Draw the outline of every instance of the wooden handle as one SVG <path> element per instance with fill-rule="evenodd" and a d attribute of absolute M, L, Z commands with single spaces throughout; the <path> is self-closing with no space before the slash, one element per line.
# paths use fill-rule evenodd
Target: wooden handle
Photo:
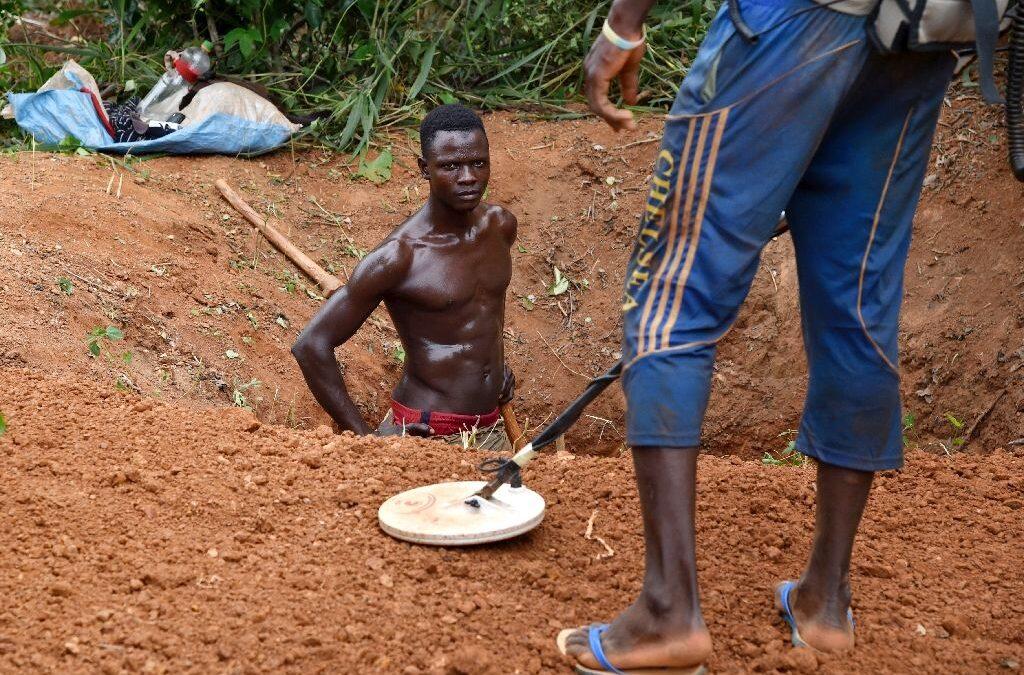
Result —
<path fill-rule="evenodd" d="M 290 242 L 289 239 L 268 223 L 226 183 L 225 179 L 217 179 L 214 184 L 232 207 L 242 215 L 260 231 L 274 246 L 320 286 L 325 292 L 329 296 L 342 285 L 340 281 L 325 270 Z"/>
<path fill-rule="evenodd" d="M 517 451 L 524 447 L 526 442 L 523 432 L 517 421 L 511 402 L 501 404 L 500 410 L 506 429 L 513 444 L 513 448 Z"/>

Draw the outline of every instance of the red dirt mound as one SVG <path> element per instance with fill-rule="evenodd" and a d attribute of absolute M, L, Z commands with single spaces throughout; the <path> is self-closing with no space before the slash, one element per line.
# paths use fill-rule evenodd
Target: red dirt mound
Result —
<path fill-rule="evenodd" d="M 0 309 L 7 323 L 0 335 L 0 364 L 28 366 L 39 372 L 85 376 L 186 405 L 247 405 L 265 422 L 311 429 L 328 421 L 309 393 L 287 348 L 321 303 L 314 288 L 219 197 L 212 182 L 223 176 L 313 257 L 345 279 L 361 252 L 374 246 L 426 196 L 409 138 L 395 137 L 393 179 L 380 186 L 349 178 L 355 169 L 333 154 L 284 152 L 252 162 L 225 158 L 164 158 L 116 166 L 107 158 L 24 153 L 0 158 Z M 1024 435 L 1024 353 L 1022 190 L 1006 169 L 997 109 L 980 107 L 969 90 L 954 89 L 942 121 L 908 264 L 901 362 L 910 443 L 937 452 L 1000 447 Z M 599 121 L 527 122 L 507 113 L 487 117 L 493 164 L 490 198 L 518 214 L 521 234 L 507 306 L 506 352 L 521 384 L 515 403 L 521 420 L 534 429 L 577 394 L 586 381 L 616 360 L 620 340 L 619 293 L 662 123 L 645 118 L 634 135 L 615 135 Z M 706 430 L 709 451 L 751 458 L 784 448 L 798 423 L 807 378 L 800 334 L 795 267 L 788 236 L 769 245 L 741 318 L 721 346 Z M 395 334 L 383 309 L 339 352 L 357 402 L 368 419 L 379 420 L 398 372 Z M 569 432 L 568 448 L 576 452 L 617 454 L 623 443 L 623 401 L 616 386 Z M 92 360 L 86 349 L 86 333 L 110 323 L 122 328 L 126 338 Z M 549 295 L 555 267 L 573 281 L 565 293 Z"/>
<path fill-rule="evenodd" d="M 637 591 L 642 562 L 638 507 L 628 457 L 546 456 L 531 468 L 526 481 L 549 500 L 548 517 L 534 533 L 507 543 L 464 550 L 415 547 L 389 539 L 376 526 L 376 508 L 388 495 L 418 484 L 473 476 L 479 456 L 432 442 L 333 436 L 326 427 L 304 432 L 263 424 L 244 409 L 190 409 L 77 380 L 0 367 L 0 405 L 9 426 L 0 439 L 2 525 L 0 534 L 0 670 L 8 672 L 185 672 L 534 673 L 564 672 L 552 640 L 559 628 L 612 617 Z M 806 468 L 771 468 L 733 458 L 703 457 L 700 466 L 699 561 L 705 611 L 716 645 L 713 672 L 785 671 L 864 672 L 988 672 L 1018 669 L 1024 658 L 1023 502 L 1024 451 L 963 454 L 946 459 L 914 451 L 904 473 L 880 475 L 856 550 L 853 582 L 860 649 L 855 657 L 823 658 L 788 648 L 770 596 L 775 581 L 796 575 L 809 545 L 814 501 L 813 472 Z M 594 539 L 583 537 L 593 517 Z"/>

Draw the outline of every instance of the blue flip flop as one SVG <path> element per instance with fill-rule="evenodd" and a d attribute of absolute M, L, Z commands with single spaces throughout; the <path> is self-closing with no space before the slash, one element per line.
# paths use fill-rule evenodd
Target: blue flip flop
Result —
<path fill-rule="evenodd" d="M 790 596 L 791 592 L 796 586 L 796 582 L 792 581 L 785 581 L 776 586 L 776 603 L 780 613 L 791 629 L 791 642 L 794 647 L 805 647 L 815 649 L 803 640 L 800 635 L 798 627 L 790 605 Z M 848 608 L 847 617 L 852 629 L 855 628 L 855 622 L 852 610 Z"/>
<path fill-rule="evenodd" d="M 608 624 L 593 624 L 588 627 L 583 627 L 563 630 L 558 635 L 556 641 L 559 650 L 563 655 L 568 656 L 567 647 L 567 641 L 568 637 L 579 630 L 586 630 L 588 635 L 588 645 L 592 654 L 603 670 L 592 669 L 577 663 L 574 670 L 581 675 L 702 675 L 707 671 L 703 665 L 692 668 L 651 668 L 631 669 L 627 671 L 620 670 L 609 662 L 604 652 L 601 640 L 601 635 L 610 628 Z"/>

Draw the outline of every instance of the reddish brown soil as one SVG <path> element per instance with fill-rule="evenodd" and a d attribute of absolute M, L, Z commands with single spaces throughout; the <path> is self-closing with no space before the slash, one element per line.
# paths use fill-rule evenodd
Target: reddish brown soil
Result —
<path fill-rule="evenodd" d="M 41 372 L 87 374 L 108 385 L 116 380 L 142 393 L 180 402 L 231 404 L 237 389 L 261 420 L 309 429 L 328 421 L 307 391 L 287 348 L 321 302 L 305 293 L 317 290 L 220 199 L 211 183 L 225 176 L 311 255 L 345 278 L 356 261 L 352 250 L 371 248 L 422 201 L 424 185 L 414 171 L 413 142 L 403 137 L 394 140 L 398 163 L 392 180 L 382 186 L 349 180 L 350 168 L 334 155 L 280 153 L 254 162 L 219 158 L 166 158 L 137 163 L 135 175 L 102 158 L 24 153 L 0 159 L 6 178 L 0 186 L 0 305 L 9 329 L 0 333 L 0 364 L 26 365 Z M 957 439 L 979 419 L 970 440 L 975 448 L 996 447 L 1024 435 L 1024 275 L 1021 189 L 1005 168 L 995 114 L 968 101 L 955 101 L 943 125 L 908 267 L 903 346 L 904 398 L 916 421 L 908 440 L 936 452 L 956 449 Z M 521 420 L 534 428 L 576 395 L 588 377 L 604 370 L 619 355 L 619 300 L 622 277 L 657 144 L 644 141 L 661 129 L 657 119 L 644 120 L 637 134 L 617 136 L 595 120 L 545 124 L 503 115 L 488 118 L 494 164 L 491 198 L 519 215 L 521 236 L 508 303 L 507 351 L 521 383 L 516 403 Z M 751 457 L 784 447 L 798 423 L 805 381 L 793 258 L 788 236 L 770 244 L 747 305 L 721 348 L 706 433 L 710 452 Z M 400 365 L 391 357 L 396 341 L 384 309 L 341 352 L 355 396 L 369 419 L 381 416 Z M 579 452 L 616 453 L 622 447 L 622 400 L 617 390 L 596 404 L 569 435 L 569 448 Z M 126 338 L 99 359 L 88 358 L 85 333 L 109 322 L 123 328 Z M 554 266 L 586 286 L 557 297 L 547 296 Z M 61 276 L 74 283 L 69 297 L 56 285 Z M 532 294 L 538 303 L 528 312 L 521 300 Z M 134 355 L 130 366 L 117 359 L 126 349 Z M 958 431 L 945 413 L 965 423 Z"/>
<path fill-rule="evenodd" d="M 336 437 L 326 427 L 304 432 L 259 423 L 247 410 L 219 408 L 197 416 L 179 406 L 19 369 L 6 369 L 0 400 L 10 425 L 0 444 L 6 474 L 0 492 L 6 515 L 0 534 L 0 669 L 54 672 L 351 672 L 524 673 L 557 672 L 560 662 L 552 640 L 559 628 L 611 617 L 637 591 L 642 562 L 638 507 L 627 457 L 546 456 L 527 477 L 550 502 L 547 520 L 533 533 L 510 543 L 465 550 L 421 548 L 393 541 L 376 528 L 376 506 L 393 491 L 448 478 L 473 478 L 476 456 L 437 443 Z M 824 672 L 979 672 L 1013 668 L 1024 659 L 1022 508 L 1024 452 L 950 458 L 913 451 L 906 472 L 880 477 L 855 554 L 854 589 L 861 649 L 855 657 L 821 659 Z M 774 582 L 797 574 L 809 544 L 814 501 L 813 472 L 708 456 L 700 461 L 700 569 L 705 610 L 716 644 L 713 672 L 814 669 L 817 657 L 789 649 L 770 600 Z M 615 553 L 583 534 L 596 508 L 595 532 Z"/>
<path fill-rule="evenodd" d="M 330 437 L 326 417 L 308 394 L 287 347 L 321 303 L 314 288 L 216 196 L 212 181 L 224 176 L 306 251 L 345 278 L 359 249 L 369 249 L 421 201 L 423 185 L 413 170 L 413 141 L 396 137 L 394 178 L 381 187 L 351 180 L 342 158 L 310 151 L 247 161 L 224 158 L 164 158 L 133 164 L 134 174 L 104 158 L 24 153 L 0 158 L 0 408 L 10 428 L 0 439 L 0 502 L 8 513 L 0 533 L 0 671 L 295 672 L 553 672 L 559 667 L 552 640 L 559 627 L 610 618 L 636 593 L 641 569 L 639 519 L 623 437 L 621 394 L 613 387 L 568 436 L 570 453 L 542 460 L 529 478 L 551 503 L 548 519 L 534 534 L 515 542 L 468 551 L 439 551 L 402 545 L 377 532 L 374 509 L 387 495 L 417 484 L 473 475 L 476 458 L 435 444 Z M 914 415 L 907 471 L 881 477 L 856 553 L 855 583 L 860 653 L 822 663 L 830 672 L 978 672 L 1017 668 L 1024 657 L 1022 452 L 1024 431 L 1024 197 L 1005 167 L 997 116 L 955 92 L 942 123 L 908 265 L 902 361 L 906 405 Z M 619 292 L 660 124 L 646 119 L 636 134 L 617 137 L 596 121 L 532 122 L 506 114 L 488 117 L 494 164 L 491 198 L 519 215 L 521 238 L 508 305 L 507 352 L 521 383 L 515 403 L 521 420 L 536 428 L 618 357 Z M 709 456 L 701 461 L 701 568 L 706 613 L 716 641 L 715 672 L 812 669 L 815 657 L 789 650 L 769 599 L 774 581 L 798 574 L 809 540 L 814 493 L 811 469 L 763 467 L 760 454 L 783 449 L 797 424 L 805 383 L 794 265 L 787 237 L 769 245 L 746 307 L 721 349 L 706 431 Z M 383 309 L 339 352 L 355 397 L 369 419 L 381 415 L 398 372 L 394 333 Z M 104 344 L 98 359 L 86 352 L 87 332 L 110 323 L 124 330 L 124 341 Z M 547 296 L 554 265 L 581 284 L 565 296 Z M 596 531 L 616 552 L 610 559 L 583 533 L 596 505 Z"/>

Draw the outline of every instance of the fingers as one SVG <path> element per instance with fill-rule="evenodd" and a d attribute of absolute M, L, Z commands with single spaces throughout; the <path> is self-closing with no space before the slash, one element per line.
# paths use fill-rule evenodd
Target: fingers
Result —
<path fill-rule="evenodd" d="M 630 53 L 629 59 L 619 75 L 620 90 L 624 101 L 629 105 L 634 105 L 638 102 L 639 92 L 639 78 L 640 64 L 645 46 L 642 45 Z"/>
<path fill-rule="evenodd" d="M 625 83 L 623 69 L 630 70 L 629 78 L 633 85 L 631 90 L 632 100 L 636 101 L 639 61 L 642 56 L 642 47 L 627 53 L 609 43 L 602 35 L 595 42 L 585 61 L 585 93 L 590 109 L 601 117 L 616 131 L 635 128 L 632 112 L 616 108 L 609 98 L 608 93 L 612 79 L 618 78 Z M 625 96 L 626 90 L 624 86 L 623 91 Z"/>
<path fill-rule="evenodd" d="M 588 78 L 587 96 L 590 109 L 602 118 L 616 131 L 631 129 L 635 127 L 632 113 L 627 110 L 616 108 L 608 96 L 610 80 L 602 76 L 592 81 Z"/>

